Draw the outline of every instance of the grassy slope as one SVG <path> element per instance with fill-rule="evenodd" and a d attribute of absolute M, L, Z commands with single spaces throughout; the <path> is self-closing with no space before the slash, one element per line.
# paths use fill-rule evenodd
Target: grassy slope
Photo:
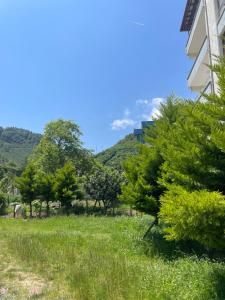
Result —
<path fill-rule="evenodd" d="M 120 140 L 117 144 L 97 154 L 96 157 L 100 162 L 107 166 L 121 169 L 121 163 L 125 160 L 131 155 L 137 154 L 138 150 L 138 144 L 136 138 L 133 134 L 129 134 L 131 135 L 127 135 L 124 139 Z"/>
<path fill-rule="evenodd" d="M 1 270 L 6 260 L 8 265 L 12 265 L 10 273 L 6 270 L 0 274 L 0 291 L 9 288 L 7 293 L 16 299 L 27 299 L 29 294 L 34 298 L 34 293 L 30 292 L 30 287 L 39 294 L 38 299 L 130 299 L 200 299 L 225 299 L 225 293 L 224 281 L 225 277 L 225 264 L 212 262 L 206 259 L 198 259 L 194 257 L 179 255 L 171 256 L 174 245 L 161 243 L 161 252 L 158 251 L 153 237 L 146 245 L 140 238 L 146 228 L 146 219 L 120 217 L 116 218 L 102 217 L 63 217 L 43 220 L 24 221 L 0 219 L 0 232 L 1 254 L 0 266 Z M 31 278 L 32 283 L 28 283 L 28 288 L 13 285 L 18 281 L 18 268 L 23 278 Z"/>

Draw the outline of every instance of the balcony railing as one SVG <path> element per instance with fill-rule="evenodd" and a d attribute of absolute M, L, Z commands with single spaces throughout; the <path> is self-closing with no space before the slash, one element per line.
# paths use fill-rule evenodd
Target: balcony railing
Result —
<path fill-rule="evenodd" d="M 199 61 L 201 54 L 202 56 L 202 51 L 205 47 L 207 52 L 207 41 L 208 41 L 206 37 L 202 45 L 198 55 L 194 63 L 190 72 L 188 76 L 188 81 L 189 79 L 190 78 L 193 71 L 195 67 L 198 63 L 200 63 Z"/>
<path fill-rule="evenodd" d="M 205 100 L 204 94 L 205 95 L 209 94 L 208 95 L 212 93 L 212 85 L 211 80 L 206 86 L 202 92 L 201 93 L 199 97 L 198 95 L 197 101 L 204 102 Z"/>
<path fill-rule="evenodd" d="M 186 46 L 188 45 L 191 35 L 193 27 L 194 27 L 196 19 L 200 5 L 202 2 L 202 0 L 199 0 L 198 5 L 196 9 L 194 17 L 190 31 L 188 33 L 188 38 Z M 225 0 L 222 0 L 224 1 L 225 1 Z"/>

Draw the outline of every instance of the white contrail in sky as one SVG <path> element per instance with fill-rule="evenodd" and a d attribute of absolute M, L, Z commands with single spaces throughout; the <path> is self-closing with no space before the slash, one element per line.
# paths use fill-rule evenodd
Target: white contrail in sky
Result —
<path fill-rule="evenodd" d="M 145 26 L 145 24 L 143 23 L 138 22 L 134 21 L 130 21 L 128 22 L 138 26 Z"/>

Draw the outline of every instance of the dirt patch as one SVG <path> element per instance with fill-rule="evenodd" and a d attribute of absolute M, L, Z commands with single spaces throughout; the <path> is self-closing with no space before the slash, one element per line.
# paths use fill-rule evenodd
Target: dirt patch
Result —
<path fill-rule="evenodd" d="M 47 282 L 33 273 L 22 269 L 14 262 L 8 257 L 6 257 L 0 254 L 0 300 L 11 299 L 30 299 L 38 297 L 44 296 L 45 291 L 49 290 L 50 286 Z"/>
<path fill-rule="evenodd" d="M 17 288 L 21 289 L 27 294 L 28 298 L 28 299 L 33 297 L 35 296 L 39 296 L 43 294 L 47 287 L 47 283 L 43 281 L 44 280 L 29 272 L 24 272 L 18 269 L 16 271 L 14 267 L 12 271 L 9 267 L 8 272 L 11 274 L 13 274 L 13 280 L 14 284 L 17 284 Z"/>
<path fill-rule="evenodd" d="M 3 287 L 1 288 L 0 289 L 0 299 L 6 295 L 8 291 L 9 290 Z"/>

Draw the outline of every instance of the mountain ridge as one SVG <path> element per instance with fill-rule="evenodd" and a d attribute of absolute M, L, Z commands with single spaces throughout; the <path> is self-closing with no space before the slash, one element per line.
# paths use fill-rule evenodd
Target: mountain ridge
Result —
<path fill-rule="evenodd" d="M 26 129 L 14 127 L 0 127 L 0 153 L 1 159 L 0 163 L 6 162 L 10 162 L 15 163 L 17 167 L 21 168 L 25 163 L 27 158 L 31 153 L 33 149 L 40 141 L 42 135 L 37 133 L 33 133 L 32 131 Z"/>
<path fill-rule="evenodd" d="M 42 135 L 31 131 L 26 129 L 14 127 L 0 127 L 0 165 L 4 165 L 10 163 L 15 164 L 20 170 L 25 165 L 27 157 L 31 154 L 33 149 L 40 141 Z M 122 171 L 122 164 L 129 156 L 134 155 L 138 153 L 138 144 L 136 137 L 132 134 L 127 134 L 124 138 L 120 140 L 114 145 L 95 155 L 95 158 L 100 161 L 103 165 L 117 169 Z"/>
<path fill-rule="evenodd" d="M 139 143 L 137 141 L 136 137 L 132 134 L 128 134 L 114 145 L 95 155 L 95 156 L 103 165 L 121 170 L 122 170 L 122 166 L 123 162 L 129 158 L 129 157 L 138 153 L 138 147 Z"/>

